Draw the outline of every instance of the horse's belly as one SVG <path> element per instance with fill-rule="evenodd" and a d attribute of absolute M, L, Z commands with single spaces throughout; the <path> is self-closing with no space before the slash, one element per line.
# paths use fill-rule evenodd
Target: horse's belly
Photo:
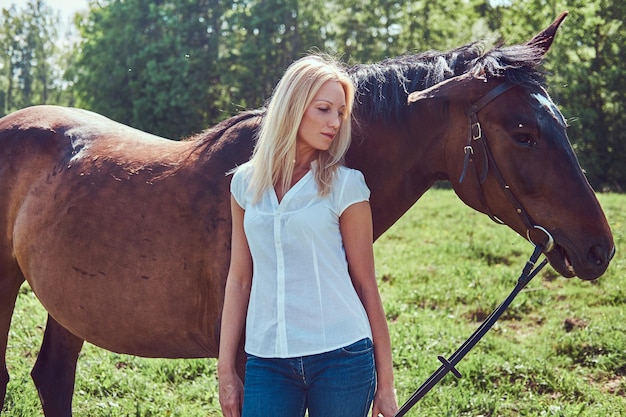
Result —
<path fill-rule="evenodd" d="M 210 294 L 204 294 L 201 288 L 185 276 L 151 275 L 115 277 L 108 279 L 106 271 L 91 272 L 76 266 L 63 275 L 50 274 L 46 276 L 34 269 L 28 279 L 34 291 L 46 309 L 57 322 L 77 336 L 93 344 L 115 352 L 151 357 L 211 357 L 217 355 L 217 343 L 215 339 L 215 325 L 220 305 L 210 305 Z"/>

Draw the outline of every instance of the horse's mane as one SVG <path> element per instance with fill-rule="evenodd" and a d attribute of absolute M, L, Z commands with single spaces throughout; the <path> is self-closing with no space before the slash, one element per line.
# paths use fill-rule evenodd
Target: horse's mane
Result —
<path fill-rule="evenodd" d="M 408 93 L 425 89 L 445 80 L 469 72 L 486 75 L 488 77 L 504 77 L 513 84 L 534 85 L 543 85 L 544 81 L 543 74 L 537 69 L 542 60 L 543 50 L 534 45 L 527 44 L 504 47 L 499 45 L 485 53 L 482 42 L 474 42 L 446 52 L 429 51 L 414 55 L 405 55 L 372 64 L 359 64 L 348 69 L 357 87 L 354 112 L 357 119 L 380 117 L 388 121 L 400 120 L 408 108 L 406 105 Z"/>

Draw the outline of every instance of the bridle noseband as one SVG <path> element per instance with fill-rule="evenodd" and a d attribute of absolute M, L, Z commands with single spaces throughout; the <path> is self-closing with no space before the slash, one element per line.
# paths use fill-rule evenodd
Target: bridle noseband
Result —
<path fill-rule="evenodd" d="M 483 133 L 481 125 L 478 119 L 478 112 L 497 97 L 517 85 L 507 81 L 502 83 L 488 92 L 488 93 L 465 110 L 469 120 L 467 143 L 463 150 L 465 154 L 463 167 L 459 182 L 463 183 L 470 165 L 474 167 L 473 171 L 476 182 L 480 201 L 487 215 L 495 222 L 499 224 L 505 223 L 494 215 L 487 203 L 482 186 L 486 180 L 490 165 L 493 174 L 503 192 L 513 207 L 516 213 L 527 228 L 527 237 L 530 242 L 534 243 L 529 235 L 532 230 L 540 230 L 547 236 L 548 242 L 543 245 L 545 254 L 554 248 L 554 240 L 551 234 L 544 228 L 536 224 L 520 202 L 513 194 L 497 166 Z M 483 162 L 481 172 L 474 162 L 475 146 L 482 155 Z"/>

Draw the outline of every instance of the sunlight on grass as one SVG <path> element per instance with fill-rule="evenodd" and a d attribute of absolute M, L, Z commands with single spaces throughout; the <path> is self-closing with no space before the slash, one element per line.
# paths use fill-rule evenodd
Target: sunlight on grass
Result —
<path fill-rule="evenodd" d="M 621 254 L 626 230 L 626 195 L 603 194 L 599 196 L 614 233 L 618 253 L 605 275 L 595 282 L 561 278 L 547 266 L 513 302 L 497 324 L 457 367 L 464 377 L 459 381 L 449 374 L 413 408 L 409 416 L 499 417 L 542 416 L 619 417 L 626 411 L 626 262 Z M 496 225 L 485 216 L 468 208 L 450 190 L 432 189 L 410 211 L 375 243 L 378 276 L 391 332 L 398 396 L 401 403 L 440 366 L 437 355 L 449 357 L 512 290 L 523 266 L 532 251 L 532 245 L 506 227 Z M 214 359 L 173 360 L 141 358 L 117 354 L 86 344 L 79 359 L 74 402 L 74 415 L 96 417 L 147 416 L 220 416 L 217 394 L 216 363 Z M 7 360 L 12 379 L 9 385 L 4 415 L 8 417 L 43 416 L 30 373 L 42 339 L 46 313 L 26 285 L 20 294 L 11 329 Z"/>

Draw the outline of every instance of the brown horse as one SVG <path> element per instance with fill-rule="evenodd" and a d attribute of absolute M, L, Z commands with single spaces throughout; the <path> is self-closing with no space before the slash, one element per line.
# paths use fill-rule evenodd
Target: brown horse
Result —
<path fill-rule="evenodd" d="M 172 141 L 146 134 L 83 110 L 46 106 L 20 110 L 0 120 L 0 347 L 5 353 L 11 316 L 20 286 L 26 279 L 49 314 L 43 344 L 32 373 L 46 416 L 70 416 L 77 357 L 85 340 L 112 351 L 147 357 L 185 358 L 216 357 L 218 350 L 220 314 L 229 258 L 229 178 L 225 173 L 249 158 L 263 111 L 244 112 L 187 141 Z M 444 53 L 430 52 L 350 69 L 358 87 L 353 144 L 347 156 L 347 164 L 362 171 L 370 188 L 376 238 L 382 234 L 437 180 L 449 180 L 462 201 L 551 250 L 547 255 L 553 267 L 564 276 L 593 280 L 605 272 L 614 249 L 612 235 L 601 208 L 578 163 L 567 138 L 565 121 L 544 90 L 538 67 L 565 14 L 526 44 L 484 51 L 475 43 Z M 3 353 L 0 371 L 0 394 L 4 399 L 8 377 Z"/>

